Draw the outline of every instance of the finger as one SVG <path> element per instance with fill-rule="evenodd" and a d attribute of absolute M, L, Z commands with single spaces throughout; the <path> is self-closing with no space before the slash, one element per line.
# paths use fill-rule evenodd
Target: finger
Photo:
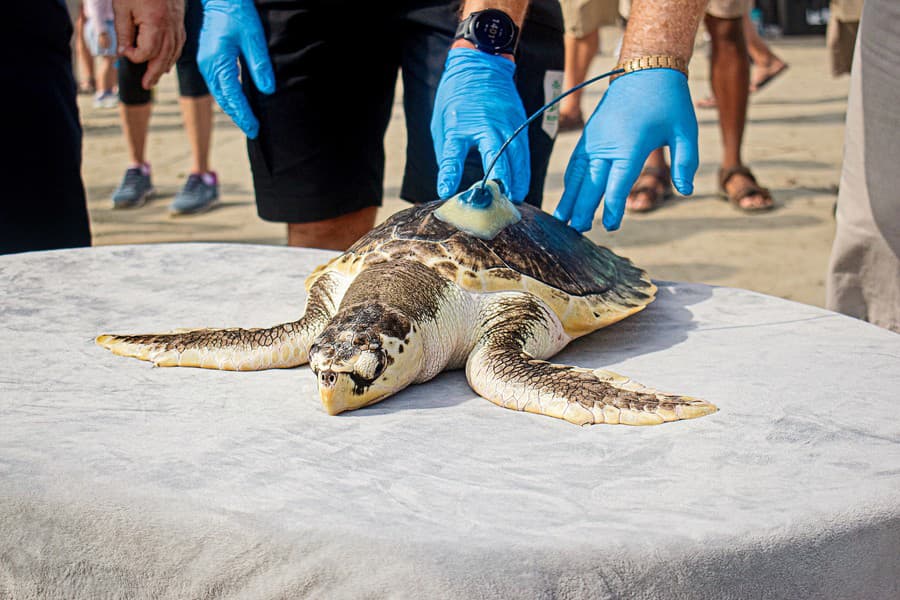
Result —
<path fill-rule="evenodd" d="M 121 55 L 129 48 L 133 47 L 135 40 L 135 28 L 131 12 L 127 10 L 114 11 L 114 25 L 116 33 L 117 43 L 117 53 Z"/>
<path fill-rule="evenodd" d="M 165 64 L 166 64 L 165 72 L 169 72 L 180 57 L 182 52 L 185 40 L 183 23 L 182 21 L 181 25 L 169 33 L 170 40 L 169 44 L 170 52 L 166 58 Z"/>
<path fill-rule="evenodd" d="M 527 131 L 523 131 L 518 137 L 514 138 L 506 150 L 507 161 L 509 166 L 511 183 L 510 192 L 510 199 L 516 203 L 521 203 L 528 194 L 531 182 L 531 172 L 530 155 L 528 143 Z"/>
<path fill-rule="evenodd" d="M 171 66 L 171 59 L 174 40 L 172 36 L 166 35 L 163 39 L 159 49 L 159 54 L 149 60 L 147 64 L 147 69 L 142 80 L 142 86 L 148 90 L 155 86 L 159 79 Z"/>
<path fill-rule="evenodd" d="M 254 115 L 240 84 L 237 62 L 233 57 L 224 56 L 216 59 L 208 80 L 210 92 L 222 109 L 250 139 L 256 139 L 259 129 L 259 123 Z"/>
<path fill-rule="evenodd" d="M 580 232 L 585 232 L 591 230 L 593 223 L 593 218 L 605 189 L 610 169 L 610 162 L 602 159 L 590 159 L 586 176 L 583 181 L 575 203 L 571 225 L 574 229 Z"/>
<path fill-rule="evenodd" d="M 159 55 L 164 38 L 164 29 L 152 24 L 146 23 L 140 26 L 137 30 L 137 34 L 134 40 L 134 44 L 126 47 L 124 53 L 127 58 L 134 63 L 138 64 L 147 62 Z"/>
<path fill-rule="evenodd" d="M 693 191 L 693 182 L 699 163 L 697 133 L 695 128 L 693 135 L 683 135 L 677 132 L 670 144 L 670 148 L 672 164 L 672 181 L 678 192 L 684 195 L 690 195 Z"/>
<path fill-rule="evenodd" d="M 589 162 L 584 149 L 583 137 L 576 147 L 566 169 L 564 176 L 564 192 L 554 212 L 554 217 L 566 223 L 570 221 L 574 208 L 575 202 L 578 196 L 582 183 L 587 173 Z"/>
<path fill-rule="evenodd" d="M 513 181 L 508 152 L 498 156 L 497 152 L 503 142 L 498 137 L 486 136 L 479 140 L 478 148 L 481 155 L 483 172 L 488 175 L 489 179 L 495 179 L 501 181 L 503 188 L 503 193 L 507 195 L 513 202 L 520 203 L 524 197 L 513 198 Z M 494 163 L 490 173 L 487 172 L 492 162 Z"/>
<path fill-rule="evenodd" d="M 179 20 L 179 21 L 175 31 L 176 35 L 174 52 L 173 63 L 179 58 L 186 42 L 186 31 L 183 19 Z"/>
<path fill-rule="evenodd" d="M 609 231 L 617 230 L 621 223 L 624 213 L 627 198 L 643 167 L 643 160 L 618 160 L 613 162 L 609 172 L 608 182 L 604 193 L 604 205 L 602 221 L 605 229 Z"/>
<path fill-rule="evenodd" d="M 272 94 L 275 90 L 275 78 L 263 31 L 258 22 L 245 33 L 243 37 L 242 49 L 248 69 L 257 89 L 264 94 Z"/>
<path fill-rule="evenodd" d="M 460 184 L 462 176 L 465 159 L 470 146 L 461 139 L 457 138 L 448 138 L 444 143 L 439 160 L 439 169 L 437 187 L 439 198 L 446 199 L 456 192 Z"/>

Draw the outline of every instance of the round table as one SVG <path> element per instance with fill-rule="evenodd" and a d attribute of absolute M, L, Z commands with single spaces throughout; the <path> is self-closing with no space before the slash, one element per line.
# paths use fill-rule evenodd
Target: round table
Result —
<path fill-rule="evenodd" d="M 162 368 L 112 355 L 92 342 L 99 333 L 133 333 L 208 326 L 266 326 L 298 318 L 304 305 L 304 277 L 332 253 L 287 248 L 230 244 L 178 244 L 96 248 L 0 256 L 0 597 L 109 597 L 675 598 L 900 598 L 900 335 L 824 310 L 738 289 L 659 281 L 659 299 L 635 317 L 576 341 L 556 361 L 617 371 L 653 387 L 709 399 L 721 409 L 715 415 L 653 427 L 599 426 L 580 428 L 559 420 L 501 409 L 476 395 L 457 370 L 363 410 L 328 417 L 318 403 L 314 377 L 307 368 L 244 373 Z"/>

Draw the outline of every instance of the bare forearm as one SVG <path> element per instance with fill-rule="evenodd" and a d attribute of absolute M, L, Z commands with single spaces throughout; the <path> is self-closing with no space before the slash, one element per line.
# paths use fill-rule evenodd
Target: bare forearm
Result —
<path fill-rule="evenodd" d="M 709 0 L 633 0 L 632 7 L 619 58 L 620 62 L 639 57 L 654 55 L 667 55 L 681 58 L 688 62 L 691 57 L 697 29 Z"/>
<path fill-rule="evenodd" d="M 528 0 L 468 0 L 463 3 L 461 14 L 461 18 L 467 17 L 470 13 L 491 8 L 502 10 L 520 27 L 522 26 L 528 5 Z"/>

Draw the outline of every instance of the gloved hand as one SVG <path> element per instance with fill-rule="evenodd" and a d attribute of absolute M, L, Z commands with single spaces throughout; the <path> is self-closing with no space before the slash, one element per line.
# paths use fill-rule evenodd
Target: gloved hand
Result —
<path fill-rule="evenodd" d="M 645 160 L 654 149 L 668 145 L 671 153 L 673 184 L 680 193 L 688 196 L 693 190 L 693 178 L 698 166 L 698 128 L 685 74 L 671 69 L 651 69 L 626 74 L 614 80 L 589 120 L 568 164 L 564 178 L 564 192 L 554 216 L 581 232 L 590 231 L 594 215 L 603 195 L 604 205 L 602 221 L 605 228 L 610 231 L 618 229 L 622 219 L 628 194 L 640 174 Z"/>
<path fill-rule="evenodd" d="M 437 190 L 440 198 L 445 199 L 455 193 L 460 184 L 466 155 L 473 146 L 478 148 L 485 171 L 504 141 L 526 120 L 525 111 L 513 80 L 516 64 L 505 58 L 466 48 L 450 49 L 445 65 L 445 69 L 437 90 L 431 124 L 434 146 L 439 168 Z M 512 201 L 520 204 L 527 194 L 530 182 L 530 161 L 527 132 L 523 132 L 516 137 L 496 163 L 490 177 L 501 180 Z"/>
<path fill-rule="evenodd" d="M 245 133 L 251 139 L 258 135 L 259 123 L 254 115 L 242 90 L 239 75 L 238 56 L 242 53 L 253 81 L 261 93 L 270 94 L 274 92 L 274 76 L 260 19 L 252 0 L 203 0 L 204 11 L 203 22 L 199 40 L 198 65 L 211 93 L 219 105 Z"/>

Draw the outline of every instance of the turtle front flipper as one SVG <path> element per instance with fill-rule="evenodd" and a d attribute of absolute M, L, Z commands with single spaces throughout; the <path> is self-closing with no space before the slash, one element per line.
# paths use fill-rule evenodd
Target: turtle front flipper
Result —
<path fill-rule="evenodd" d="M 304 315 L 297 321 L 266 328 L 243 329 L 237 328 L 180 330 L 166 333 L 134 335 L 101 335 L 96 338 L 97 343 L 115 354 L 152 362 L 157 366 L 197 367 L 222 370 L 245 371 L 295 367 L 308 362 L 308 350 L 313 341 L 325 327 L 335 312 L 346 287 L 344 279 L 332 273 L 325 273 L 317 278 L 310 289 Z"/>
<path fill-rule="evenodd" d="M 701 417 L 717 411 L 715 406 L 705 401 L 690 397 L 663 393 L 611 372 L 549 363 L 538 358 L 552 356 L 568 342 L 558 320 L 542 302 L 529 294 L 504 294 L 483 308 L 480 338 L 467 360 L 466 371 L 469 383 L 479 395 L 503 407 L 555 417 L 580 425 L 603 423 L 611 424 L 650 425 L 671 421 Z"/>

